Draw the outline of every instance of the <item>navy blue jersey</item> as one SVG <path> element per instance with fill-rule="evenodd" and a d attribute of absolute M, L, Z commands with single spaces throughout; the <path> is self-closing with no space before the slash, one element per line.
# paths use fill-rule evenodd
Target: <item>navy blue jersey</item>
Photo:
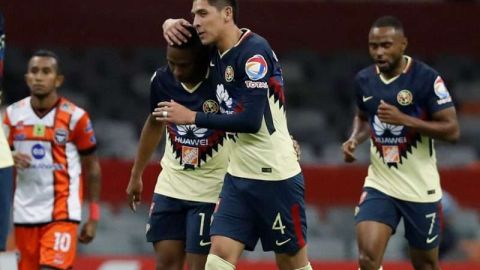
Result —
<path fill-rule="evenodd" d="M 437 72 L 425 64 L 406 56 L 408 61 L 404 71 L 398 76 L 389 80 L 383 78 L 375 65 L 369 67 L 359 72 L 355 79 L 356 93 L 356 101 L 360 110 L 367 114 L 371 130 L 371 163 L 365 185 L 375 188 L 391 196 L 408 201 L 425 202 L 431 202 L 438 201 L 441 197 L 441 191 L 435 155 L 433 139 L 423 135 L 413 129 L 403 126 L 397 126 L 381 122 L 376 114 L 381 100 L 397 107 L 401 112 L 426 121 L 431 120 L 433 114 L 438 111 L 453 106 L 452 100 L 442 79 Z"/>
<path fill-rule="evenodd" d="M 231 175 L 239 177 L 259 180 L 274 181 L 284 180 L 296 175 L 301 171 L 287 126 L 285 107 L 284 87 L 281 68 L 277 58 L 267 41 L 263 38 L 247 29 L 242 29 L 243 34 L 235 46 L 221 54 L 217 51 L 213 52 L 210 65 L 213 79 L 216 85 L 216 92 L 222 114 L 220 117 L 206 117 L 197 114 L 196 124 L 203 126 L 220 128 L 229 132 L 238 132 L 232 145 L 232 149 L 228 171 Z M 251 129 L 251 124 L 257 127 Z"/>
<path fill-rule="evenodd" d="M 165 151 L 162 161 L 162 170 L 154 192 L 171 197 L 186 200 L 204 202 L 216 202 L 219 194 L 228 163 L 228 149 L 224 131 L 202 128 L 192 125 L 178 125 L 171 123 L 166 123 L 166 144 Z M 151 111 L 153 111 L 159 102 L 173 100 L 194 111 L 199 111 L 207 113 L 219 113 L 219 107 L 210 76 L 191 89 L 177 81 L 169 68 L 165 66 L 157 70 L 151 80 Z"/>

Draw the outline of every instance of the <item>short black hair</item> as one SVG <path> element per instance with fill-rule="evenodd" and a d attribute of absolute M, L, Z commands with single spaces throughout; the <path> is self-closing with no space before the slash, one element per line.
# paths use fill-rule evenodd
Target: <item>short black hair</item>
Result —
<path fill-rule="evenodd" d="M 372 24 L 371 28 L 387 27 L 391 27 L 398 31 L 404 32 L 403 24 L 402 23 L 397 17 L 392 16 L 388 15 L 390 16 L 383 16 L 379 18 Z"/>
<path fill-rule="evenodd" d="M 219 10 L 227 6 L 231 6 L 232 7 L 234 23 L 237 23 L 238 21 L 239 5 L 237 0 L 207 0 L 210 5 L 214 6 Z"/>
<path fill-rule="evenodd" d="M 187 42 L 185 42 L 179 45 L 178 44 L 168 45 L 171 47 L 183 50 L 189 50 L 193 52 L 197 59 L 201 59 L 201 61 L 208 61 L 209 57 L 210 47 L 206 45 L 202 44 L 202 43 L 195 28 L 190 26 L 191 27 L 187 27 L 187 28 L 191 35 L 192 36 L 188 38 Z"/>
<path fill-rule="evenodd" d="M 175 44 L 169 46 L 180 49 L 200 49 L 204 47 L 204 45 L 202 44 L 197 32 L 195 28 L 191 26 L 187 27 L 187 29 L 190 33 L 191 37 L 185 42 L 179 45 Z"/>
<path fill-rule="evenodd" d="M 57 54 L 50 50 L 43 49 L 39 49 L 32 54 L 31 58 L 36 57 L 47 57 L 55 59 L 56 64 L 56 68 L 57 74 L 62 74 L 60 66 L 60 63 L 59 58 Z"/>

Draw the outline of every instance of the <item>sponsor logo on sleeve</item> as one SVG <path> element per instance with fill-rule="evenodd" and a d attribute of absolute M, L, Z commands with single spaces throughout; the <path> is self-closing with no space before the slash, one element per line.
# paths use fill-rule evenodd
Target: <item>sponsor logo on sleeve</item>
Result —
<path fill-rule="evenodd" d="M 440 105 L 451 102 L 452 100 L 447 88 L 446 87 L 443 80 L 440 76 L 438 76 L 435 81 L 434 84 L 434 89 L 435 93 L 439 99 L 438 101 L 437 99 L 437 104 Z"/>
<path fill-rule="evenodd" d="M 265 77 L 268 71 L 268 66 L 266 61 L 262 55 L 258 54 L 257 54 L 247 60 L 245 67 L 245 71 L 247 75 L 251 80 L 256 81 L 261 79 Z"/>
<path fill-rule="evenodd" d="M 269 89 L 268 84 L 269 83 L 260 81 L 261 82 L 255 81 L 245 81 L 245 84 L 247 88 L 255 89 L 256 88 L 260 88 Z"/>

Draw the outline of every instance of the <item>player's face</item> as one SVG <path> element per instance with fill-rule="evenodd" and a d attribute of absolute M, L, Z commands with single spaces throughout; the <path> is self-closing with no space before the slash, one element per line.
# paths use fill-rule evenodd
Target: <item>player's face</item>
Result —
<path fill-rule="evenodd" d="M 389 73 L 397 69 L 401 63 L 402 57 L 406 48 L 407 43 L 406 39 L 401 31 L 397 31 L 392 27 L 375 27 L 370 30 L 369 37 L 369 51 L 372 58 L 379 69 L 383 73 Z"/>
<path fill-rule="evenodd" d="M 35 56 L 30 59 L 27 72 L 25 75 L 25 79 L 27 84 L 30 89 L 32 95 L 38 97 L 42 98 L 47 96 L 56 90 L 63 82 L 63 76 L 57 73 L 57 64 L 55 59 L 51 57 L 45 57 Z"/>
<path fill-rule="evenodd" d="M 210 44 L 214 44 L 218 39 L 221 33 L 226 22 L 226 9 L 231 9 L 231 7 L 226 7 L 219 11 L 215 6 L 210 5 L 207 0 L 193 0 L 192 11 L 191 11 L 194 16 L 193 24 L 197 31 L 199 35 L 201 42 L 205 45 Z"/>
<path fill-rule="evenodd" d="M 177 80 L 183 83 L 197 83 L 193 81 L 198 77 L 198 71 L 197 64 L 195 60 L 195 56 L 193 50 L 184 49 L 180 49 L 168 46 L 167 51 L 167 61 L 170 69 Z"/>

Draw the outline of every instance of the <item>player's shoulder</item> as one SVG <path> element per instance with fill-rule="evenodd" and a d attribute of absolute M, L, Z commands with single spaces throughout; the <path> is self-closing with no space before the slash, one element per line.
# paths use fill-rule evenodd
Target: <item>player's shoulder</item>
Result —
<path fill-rule="evenodd" d="M 14 111 L 23 109 L 28 107 L 29 105 L 30 107 L 30 103 L 31 97 L 29 96 L 22 99 L 11 104 L 7 107 L 7 111 Z"/>
<path fill-rule="evenodd" d="M 85 109 L 75 104 L 75 103 L 64 97 L 61 97 L 59 102 L 58 109 L 59 111 L 67 113 L 71 115 L 72 115 L 72 120 L 78 119 L 85 115 L 87 113 Z"/>
<path fill-rule="evenodd" d="M 426 76 L 435 78 L 440 75 L 439 74 L 435 69 L 422 61 L 417 59 L 413 59 L 412 57 L 412 71 L 420 76 L 424 77 Z"/>
<path fill-rule="evenodd" d="M 169 68 L 168 69 L 168 64 L 157 69 L 153 74 L 150 81 L 152 83 L 156 82 L 154 83 L 160 82 L 165 80 L 169 80 L 172 78 L 172 74 Z"/>
<path fill-rule="evenodd" d="M 242 31 L 245 31 L 244 34 L 239 42 L 239 46 L 241 47 L 241 54 L 245 57 L 250 57 L 254 54 L 264 54 L 264 56 L 270 56 L 272 49 L 270 45 L 266 39 L 248 29 L 242 29 Z"/>
<path fill-rule="evenodd" d="M 377 69 L 374 63 L 373 65 L 370 65 L 357 72 L 356 76 L 355 77 L 355 81 L 360 82 L 368 80 L 373 77 L 377 76 Z"/>

